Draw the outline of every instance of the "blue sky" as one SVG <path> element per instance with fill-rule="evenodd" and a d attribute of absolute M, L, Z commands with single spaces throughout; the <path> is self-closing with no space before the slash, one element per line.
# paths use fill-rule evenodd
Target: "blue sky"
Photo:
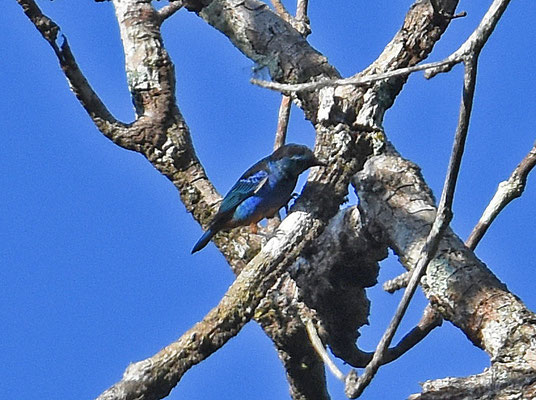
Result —
<path fill-rule="evenodd" d="M 0 82 L 5 95 L 0 97 L 2 141 L 0 215 L 0 343 L 0 399 L 92 399 L 120 378 L 127 364 L 150 356 L 178 337 L 214 307 L 234 278 L 213 244 L 194 256 L 189 251 L 202 232 L 181 204 L 175 188 L 140 155 L 117 147 L 101 135 L 70 92 L 52 51 L 13 0 L 5 3 L 1 19 L 4 30 Z M 165 44 L 176 66 L 178 103 L 191 129 L 195 146 L 208 174 L 220 192 L 225 192 L 245 169 L 271 151 L 280 96 L 249 84 L 252 63 L 195 15 L 182 10 L 163 26 Z M 512 2 L 481 56 L 474 111 L 454 206 L 453 229 L 465 239 L 501 180 L 505 179 L 535 142 L 534 22 L 535 2 L 527 0 Z M 388 137 L 403 155 L 419 164 L 428 183 L 439 198 L 457 120 L 462 74 L 461 67 L 427 82 L 420 73 L 413 75 L 383 123 Z M 186 374 L 169 399 L 286 399 L 289 393 L 283 372 L 270 341 L 253 322 L 216 354 Z M 41 8 L 61 26 L 87 78 L 117 118 L 130 122 L 134 115 L 125 80 L 120 39 L 111 3 L 40 1 Z M 312 45 L 324 53 L 345 77 L 354 74 L 373 61 L 400 26 L 410 2 L 343 0 L 335 8 L 311 1 Z M 365 399 L 402 398 L 419 390 L 418 381 L 477 373 L 489 364 L 487 356 L 468 342 L 462 333 L 447 322 L 416 348 L 394 364 L 383 367 L 364 395 Z M 536 297 L 533 290 L 536 177 L 531 175 L 526 193 L 503 212 L 477 249 L 477 254 L 532 310 L 536 309 Z M 370 326 L 363 328 L 359 343 L 362 349 L 373 350 L 396 307 L 400 294 L 388 295 L 379 286 L 368 290 L 372 303 Z M 490 2 L 461 2 L 459 9 L 470 13 L 466 18 L 455 20 L 429 59 L 438 60 L 455 50 L 474 29 Z M 298 109 L 293 109 L 288 141 L 313 145 L 314 131 Z M 426 302 L 419 292 L 399 332 L 403 334 L 418 320 Z M 380 283 L 403 272 L 393 256 L 381 264 Z M 345 399 L 342 384 L 329 376 L 332 399 Z"/>

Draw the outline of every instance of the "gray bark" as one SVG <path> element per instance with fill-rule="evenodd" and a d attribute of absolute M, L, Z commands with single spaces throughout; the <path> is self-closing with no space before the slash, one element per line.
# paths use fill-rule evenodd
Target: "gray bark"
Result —
<path fill-rule="evenodd" d="M 369 304 L 364 289 L 375 284 L 379 261 L 385 257 L 388 246 L 396 251 L 402 264 L 409 269 L 415 266 L 435 215 L 434 199 L 416 166 L 401 157 L 387 140 L 382 125 L 385 112 L 392 106 L 408 76 L 395 76 L 360 87 L 349 85 L 324 87 L 318 90 L 294 93 L 292 98 L 317 130 L 316 151 L 330 166 L 311 173 L 303 194 L 268 242 L 242 228 L 218 235 L 213 239 L 238 277 L 218 306 L 183 336 L 151 358 L 131 365 L 118 383 L 101 395 L 100 399 L 158 399 L 167 395 L 187 370 L 215 352 L 254 317 L 274 342 L 285 367 L 293 399 L 328 399 L 322 362 L 308 341 L 302 318 L 304 310 L 315 322 L 319 335 L 333 353 L 355 366 L 362 366 L 371 358 L 355 346 L 359 329 L 367 320 Z M 186 209 L 205 227 L 220 200 L 193 149 L 189 129 L 176 104 L 174 68 L 161 39 L 160 26 L 176 9 L 176 5 L 160 15 L 147 0 L 113 0 L 124 48 L 127 79 L 137 113 L 135 121 L 125 124 L 114 119 L 93 91 L 78 68 L 67 44 L 57 46 L 57 26 L 41 14 L 33 0 L 17 0 L 54 50 L 73 90 L 99 130 L 118 145 L 139 152 L 177 187 Z M 444 236 L 421 284 L 427 296 L 443 317 L 453 322 L 473 343 L 489 353 L 493 367 L 476 377 L 427 383 L 420 398 L 455 398 L 477 393 L 480 398 L 501 398 L 506 391 L 531 394 L 536 359 L 534 314 L 487 269 L 450 229 Z M 341 78 L 339 73 L 293 26 L 271 11 L 265 3 L 255 0 L 185 0 L 182 4 L 220 32 L 261 68 L 267 68 L 275 82 L 297 83 Z M 363 77 L 413 66 L 426 58 L 449 24 L 458 2 L 453 0 L 417 1 L 409 10 L 402 26 L 375 62 L 359 74 Z M 361 208 L 339 209 L 353 183 L 362 201 Z"/>

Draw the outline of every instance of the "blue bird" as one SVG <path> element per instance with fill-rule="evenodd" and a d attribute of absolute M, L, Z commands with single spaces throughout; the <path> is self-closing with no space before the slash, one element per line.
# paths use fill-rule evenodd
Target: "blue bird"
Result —
<path fill-rule="evenodd" d="M 288 144 L 281 147 L 269 156 L 262 159 L 247 170 L 239 179 L 225 196 L 221 203 L 218 211 L 210 223 L 208 228 L 192 249 L 192 254 L 204 248 L 215 234 L 222 230 L 251 224 L 252 232 L 256 233 L 257 223 L 264 218 L 274 216 L 279 209 L 286 205 L 290 199 L 300 174 L 309 168 L 315 166 L 325 166 L 326 164 L 318 160 L 310 149 L 305 146 L 296 144 Z"/>

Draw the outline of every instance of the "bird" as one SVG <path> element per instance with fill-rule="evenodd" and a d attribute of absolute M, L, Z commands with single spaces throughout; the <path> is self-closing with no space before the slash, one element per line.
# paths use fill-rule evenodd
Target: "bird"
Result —
<path fill-rule="evenodd" d="M 250 225 L 253 234 L 257 233 L 257 223 L 264 218 L 273 216 L 290 201 L 299 176 L 303 172 L 313 166 L 327 166 L 324 162 L 320 161 L 307 146 L 292 143 L 281 146 L 270 155 L 262 159 L 248 169 L 243 174 L 224 197 L 217 212 L 209 224 L 207 229 L 192 249 L 192 254 L 204 248 L 217 232 L 241 226 Z"/>

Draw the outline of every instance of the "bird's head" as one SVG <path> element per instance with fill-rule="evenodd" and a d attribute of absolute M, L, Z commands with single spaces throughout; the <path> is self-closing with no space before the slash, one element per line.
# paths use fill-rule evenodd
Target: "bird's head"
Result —
<path fill-rule="evenodd" d="M 281 147 L 274 152 L 271 157 L 272 161 L 281 162 L 286 170 L 291 171 L 296 174 L 296 176 L 311 167 L 316 166 L 325 166 L 327 164 L 317 159 L 313 152 L 307 147 L 303 145 L 293 144 L 288 144 Z"/>

